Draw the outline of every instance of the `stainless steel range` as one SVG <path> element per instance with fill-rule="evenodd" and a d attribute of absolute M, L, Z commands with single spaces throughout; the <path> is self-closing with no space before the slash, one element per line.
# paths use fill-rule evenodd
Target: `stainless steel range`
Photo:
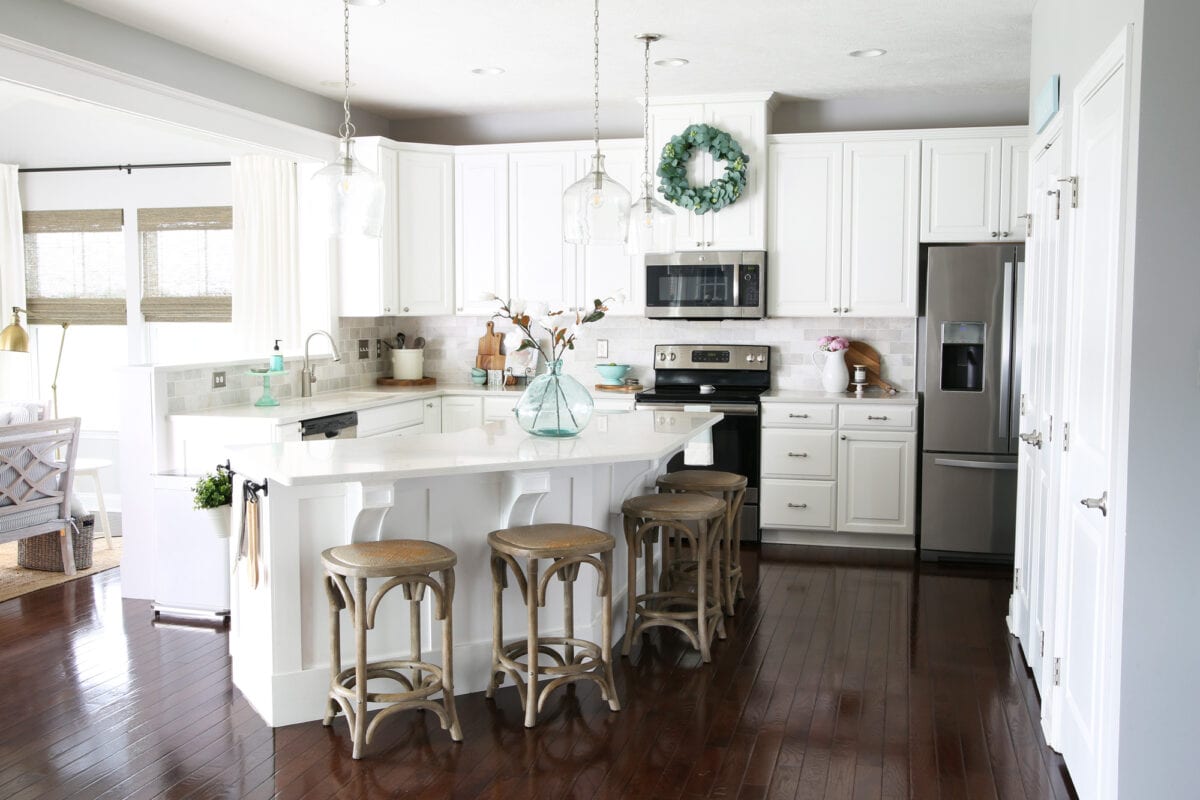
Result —
<path fill-rule="evenodd" d="M 636 408 L 681 411 L 712 411 L 724 413 L 725 418 L 712 429 L 714 463 L 707 468 L 745 475 L 749 481 L 742 513 L 742 540 L 759 540 L 758 503 L 760 471 L 760 395 L 770 388 L 770 347 L 758 345 L 657 345 L 654 350 L 655 388 L 639 393 L 636 397 Z M 668 463 L 668 471 L 699 468 L 683 464 L 683 455 L 679 454 Z"/>

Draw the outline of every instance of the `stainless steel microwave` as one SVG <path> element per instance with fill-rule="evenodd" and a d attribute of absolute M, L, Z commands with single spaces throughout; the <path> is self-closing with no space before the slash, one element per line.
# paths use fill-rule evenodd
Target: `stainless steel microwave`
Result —
<path fill-rule="evenodd" d="M 759 319 L 764 317 L 766 295 L 765 278 L 766 253 L 762 251 L 695 251 L 669 254 L 648 254 L 645 258 L 646 292 L 646 316 L 650 318 L 701 319 Z"/>

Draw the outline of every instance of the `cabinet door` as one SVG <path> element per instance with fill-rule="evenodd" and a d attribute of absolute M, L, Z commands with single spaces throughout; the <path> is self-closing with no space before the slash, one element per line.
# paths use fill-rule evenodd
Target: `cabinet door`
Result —
<path fill-rule="evenodd" d="M 749 158 L 746 175 L 747 183 L 744 191 L 737 201 L 721 210 L 703 215 L 706 227 L 705 246 L 716 250 L 761 250 L 765 248 L 766 194 L 763 177 L 767 174 L 764 169 L 767 153 L 760 148 L 760 143 L 765 141 L 766 129 L 765 104 L 760 102 L 732 102 L 705 105 L 705 122 L 729 134 L 737 141 Z M 725 162 L 714 162 L 710 156 L 704 153 L 701 159 L 706 165 L 704 184 L 724 174 Z"/>
<path fill-rule="evenodd" d="M 705 121 L 705 107 L 701 104 L 665 105 L 651 108 L 651 172 L 655 175 L 653 184 L 658 185 L 656 173 L 663 147 L 673 136 L 682 134 L 689 125 Z M 706 240 L 706 215 L 697 215 L 686 209 L 673 206 L 677 213 L 675 230 L 676 248 L 683 251 L 702 249 Z M 689 163 L 689 180 L 694 186 L 709 182 L 704 158 L 693 158 Z"/>
<path fill-rule="evenodd" d="M 453 161 L 449 154 L 400 151 L 397 155 L 397 231 L 399 315 L 428 315 L 452 313 L 454 306 L 453 290 L 454 280 L 453 252 L 454 226 L 453 193 Z"/>
<path fill-rule="evenodd" d="M 442 399 L 439 397 L 433 397 L 422 402 L 423 408 L 423 421 L 425 432 L 437 433 L 442 431 Z"/>
<path fill-rule="evenodd" d="M 1002 142 L 1002 158 L 1000 208 L 1000 238 L 1021 241 L 1026 239 L 1028 204 L 1029 142 L 1025 139 L 1004 138 Z"/>
<path fill-rule="evenodd" d="M 520 398 L 519 394 L 512 393 L 502 397 L 483 397 L 482 422 L 502 421 L 514 418 L 514 409 Z"/>
<path fill-rule="evenodd" d="M 509 199 L 510 233 L 509 241 L 510 287 L 512 297 L 546 302 L 552 310 L 576 307 L 576 246 L 564 242 L 562 226 L 562 194 L 579 177 L 574 151 L 512 153 L 509 157 Z"/>
<path fill-rule="evenodd" d="M 862 317 L 915 316 L 917 311 L 919 202 L 919 141 L 850 142 L 843 147 L 843 193 L 841 301 L 842 314 Z"/>
<path fill-rule="evenodd" d="M 480 300 L 481 293 L 490 292 L 502 297 L 508 296 L 508 262 L 509 240 L 508 203 L 508 156 L 502 153 L 462 154 L 456 158 L 455 218 L 456 310 L 458 314 L 475 315 L 492 314 L 496 309 L 496 302 Z"/>
<path fill-rule="evenodd" d="M 840 305 L 842 170 L 842 144 L 775 144 L 770 150 L 768 213 L 770 237 L 768 248 L 768 312 L 770 316 L 826 316 L 838 312 Z"/>
<path fill-rule="evenodd" d="M 385 193 L 383 223 L 380 237 L 352 236 L 340 237 L 336 248 L 338 255 L 338 316 L 371 317 L 399 314 L 398 266 L 397 153 L 392 149 L 376 146 L 357 150 L 356 155 L 366 168 L 376 171 L 383 180 Z"/>
<path fill-rule="evenodd" d="M 999 238 L 1001 213 L 998 205 L 1001 193 L 1001 140 L 996 137 L 924 141 L 922 149 L 921 211 L 921 242 L 981 242 Z"/>
<path fill-rule="evenodd" d="M 838 461 L 838 498 L 837 531 L 844 532 L 913 534 L 915 513 L 915 465 L 916 435 L 912 433 L 866 432 L 840 434 Z"/>
<path fill-rule="evenodd" d="M 442 402 L 441 416 L 442 420 L 441 429 L 442 433 L 450 433 L 481 426 L 482 422 L 482 398 L 476 397 L 443 397 Z"/>
<path fill-rule="evenodd" d="M 609 302 L 609 315 L 640 316 L 644 313 L 645 282 L 642 256 L 631 256 L 626 253 L 624 245 L 575 246 L 580 267 L 578 282 L 578 306 L 590 310 L 595 299 L 615 298 L 618 292 L 624 292 L 627 300 L 623 303 Z M 641 197 L 642 150 L 640 145 L 615 147 L 602 142 L 606 171 L 610 176 L 629 190 L 634 201 Z M 589 150 L 576 154 L 581 176 L 590 169 L 593 151 Z"/>

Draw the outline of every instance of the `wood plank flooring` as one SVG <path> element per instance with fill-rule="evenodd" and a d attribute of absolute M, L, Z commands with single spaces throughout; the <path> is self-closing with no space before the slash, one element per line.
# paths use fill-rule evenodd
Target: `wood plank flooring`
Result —
<path fill-rule="evenodd" d="M 154 626 L 147 602 L 121 600 L 116 570 L 0 603 L 0 710 L 0 798 L 837 798 L 992 798 L 1061 799 L 1075 796 L 1060 758 L 1045 746 L 1037 722 L 1038 698 L 1004 622 L 1011 577 L 1007 569 L 924 567 L 908 556 L 879 556 L 766 546 L 746 553 L 748 594 L 707 666 L 671 631 L 648 635 L 616 666 L 623 711 L 611 714 L 592 685 L 562 690 L 550 699 L 539 728 L 525 731 L 515 689 L 504 688 L 492 703 L 479 694 L 460 697 L 458 707 L 466 742 L 453 745 L 431 714 L 411 713 L 388 722 L 361 762 L 352 762 L 345 721 L 267 729 L 232 685 L 225 632 Z"/>

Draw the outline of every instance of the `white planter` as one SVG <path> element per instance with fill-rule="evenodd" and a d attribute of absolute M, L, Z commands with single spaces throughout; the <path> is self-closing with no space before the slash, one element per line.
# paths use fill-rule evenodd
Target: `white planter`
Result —
<path fill-rule="evenodd" d="M 231 536 L 232 518 L 232 506 L 227 505 L 211 509 L 201 509 L 196 512 L 207 517 L 207 524 L 213 531 L 218 538 L 227 539 Z"/>

